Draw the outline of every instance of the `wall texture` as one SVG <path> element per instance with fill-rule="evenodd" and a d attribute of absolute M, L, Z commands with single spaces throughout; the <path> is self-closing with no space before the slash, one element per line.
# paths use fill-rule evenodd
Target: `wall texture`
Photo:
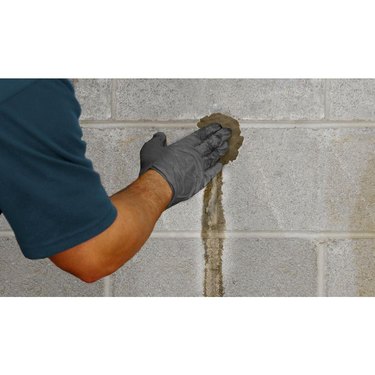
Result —
<path fill-rule="evenodd" d="M 223 205 L 226 224 L 224 232 L 215 235 L 222 239 L 223 247 L 219 270 L 224 296 L 375 296 L 375 80 L 76 80 L 76 91 L 83 110 L 81 120 L 88 153 L 101 177 L 108 194 L 116 192 L 136 178 L 139 166 L 139 150 L 155 131 L 164 130 L 170 143 L 194 130 L 198 119 L 213 112 L 223 112 L 239 119 L 245 140 L 237 160 L 225 168 L 223 174 Z M 203 195 L 203 191 L 187 202 L 181 203 L 164 213 L 153 234 L 143 249 L 118 272 L 98 283 L 87 285 L 55 268 L 48 260 L 32 261 L 23 258 L 8 224 L 1 218 L 0 225 L 0 295 L 21 296 L 111 296 L 203 296 L 206 289 L 205 269 L 209 266 L 201 234 Z"/>

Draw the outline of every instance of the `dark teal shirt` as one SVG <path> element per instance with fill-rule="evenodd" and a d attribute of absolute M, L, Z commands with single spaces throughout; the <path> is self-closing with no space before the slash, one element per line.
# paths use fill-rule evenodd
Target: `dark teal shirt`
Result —
<path fill-rule="evenodd" d="M 25 256 L 31 259 L 45 258 L 75 246 L 99 234 L 111 225 L 116 218 L 117 212 L 101 183 L 100 177 L 94 169 L 91 161 L 85 157 L 86 144 L 82 139 L 82 131 L 79 124 L 81 108 L 75 96 L 74 88 L 69 80 L 60 79 L 32 80 L 0 80 L 0 210 L 6 217 L 14 232 L 21 249 Z"/>
<path fill-rule="evenodd" d="M 0 104 L 7 99 L 18 93 L 24 89 L 28 86 L 36 81 L 36 79 L 0 79 Z"/>

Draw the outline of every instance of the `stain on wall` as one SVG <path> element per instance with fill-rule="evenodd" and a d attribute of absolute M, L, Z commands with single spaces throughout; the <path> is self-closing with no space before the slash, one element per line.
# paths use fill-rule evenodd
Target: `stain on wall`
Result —
<path fill-rule="evenodd" d="M 225 220 L 222 199 L 222 186 L 223 182 L 222 171 L 206 186 L 204 193 L 204 199 L 202 219 L 202 237 L 205 253 L 205 266 L 204 289 L 204 295 L 210 297 L 218 297 L 223 296 L 224 292 L 223 287 L 222 262 L 223 247 L 225 227 Z"/>
<path fill-rule="evenodd" d="M 206 187 L 204 193 L 204 200 L 202 218 L 202 236 L 205 252 L 205 266 L 204 289 L 204 295 L 210 297 L 219 297 L 224 295 L 222 268 L 222 259 L 225 228 L 225 218 L 222 200 L 223 190 L 222 192 L 223 180 L 223 176 L 221 171 Z M 215 113 L 211 115 L 203 117 L 196 125 L 200 128 L 213 123 L 219 123 L 223 127 L 232 129 L 232 135 L 229 141 L 229 150 L 220 160 L 224 165 L 236 159 L 244 139 L 241 135 L 239 122 L 232 117 L 219 113 Z"/>

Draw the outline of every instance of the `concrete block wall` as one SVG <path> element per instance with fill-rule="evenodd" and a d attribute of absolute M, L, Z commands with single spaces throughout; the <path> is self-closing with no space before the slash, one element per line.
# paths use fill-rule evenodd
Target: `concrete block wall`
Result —
<path fill-rule="evenodd" d="M 176 79 L 134 80 L 76 80 L 76 92 L 82 107 L 81 123 L 89 157 L 100 174 L 109 195 L 135 180 L 138 172 L 140 147 L 157 131 L 164 130 L 170 143 L 193 131 L 199 118 L 214 112 L 226 113 L 239 119 L 245 139 L 238 158 L 223 170 L 222 201 L 226 225 L 222 232 L 211 234 L 222 242 L 222 252 L 217 270 L 224 296 L 375 296 L 375 80 L 244 80 L 180 80 Z M 3 219 L 0 223 L 0 295 L 204 296 L 207 286 L 205 271 L 210 266 L 202 237 L 203 190 L 189 201 L 180 204 L 165 212 L 145 246 L 131 261 L 113 275 L 98 283 L 86 285 L 57 269 L 47 261 L 29 261 L 22 257 L 9 227 Z"/>

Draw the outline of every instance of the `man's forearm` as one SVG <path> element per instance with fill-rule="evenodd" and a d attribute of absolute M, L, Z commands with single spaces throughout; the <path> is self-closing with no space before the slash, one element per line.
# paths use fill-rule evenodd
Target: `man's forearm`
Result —
<path fill-rule="evenodd" d="M 88 282 L 95 281 L 116 271 L 139 250 L 151 234 L 156 222 L 172 198 L 172 190 L 166 180 L 155 171 L 149 170 L 130 185 L 112 196 L 111 200 L 117 209 L 118 214 L 114 223 L 105 231 L 84 243 L 66 251 L 55 255 L 51 259 L 55 264 L 66 271 L 71 273 Z"/>
<path fill-rule="evenodd" d="M 152 170 L 150 170 L 140 177 L 129 186 L 115 194 L 111 197 L 112 203 L 116 206 L 118 213 L 118 225 L 122 227 L 124 237 L 116 239 L 121 242 L 114 246 L 120 254 L 113 254 L 117 260 L 123 257 L 124 261 L 118 266 L 120 266 L 137 252 L 148 238 L 161 214 L 166 208 L 172 197 L 172 191 L 168 183 L 160 174 Z M 125 240 L 126 245 L 121 241 Z"/>
<path fill-rule="evenodd" d="M 140 152 L 141 166 L 140 177 L 128 187 L 112 196 L 111 200 L 117 209 L 118 215 L 113 224 L 100 234 L 81 244 L 55 255 L 50 258 L 57 266 L 87 282 L 93 282 L 116 271 L 139 250 L 150 235 L 159 217 L 165 209 L 190 198 L 200 190 L 221 170 L 222 166 L 219 160 L 228 149 L 231 130 L 223 128 L 219 123 L 212 123 L 206 127 L 202 128 L 174 143 L 168 146 L 166 140 L 166 135 L 161 132 L 154 134 L 153 138 L 144 144 Z"/>

